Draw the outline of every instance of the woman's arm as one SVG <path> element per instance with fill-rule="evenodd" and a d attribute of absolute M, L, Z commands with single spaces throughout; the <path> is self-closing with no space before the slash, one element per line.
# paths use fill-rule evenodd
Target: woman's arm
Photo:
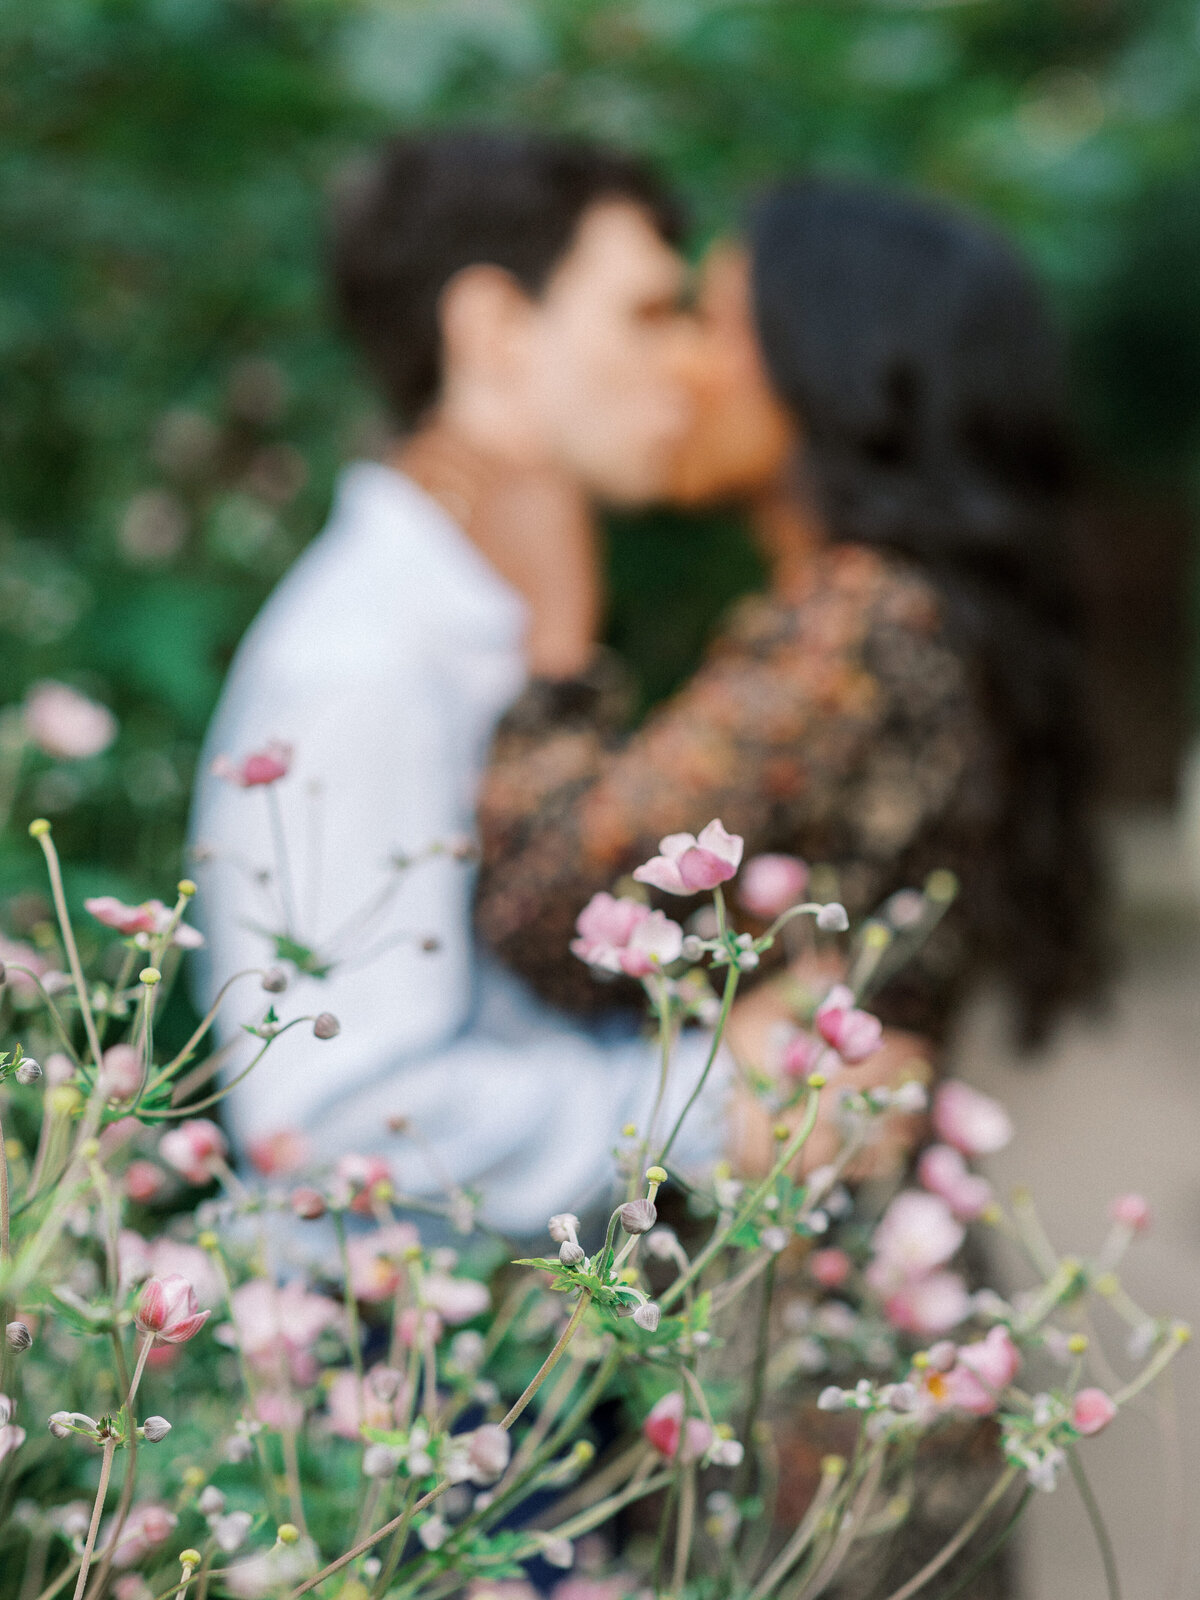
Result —
<path fill-rule="evenodd" d="M 556 1002 L 580 1009 L 612 1006 L 612 995 L 565 955 L 576 915 L 589 898 L 656 851 L 660 836 L 698 829 L 715 815 L 746 840 L 746 854 L 782 849 L 838 864 L 851 910 L 866 910 L 888 888 L 904 850 L 949 806 L 973 744 L 975 711 L 961 664 L 941 638 L 937 607 L 927 586 L 873 555 L 844 547 L 823 557 L 810 595 L 792 603 L 763 599 L 742 610 L 689 683 L 626 742 L 617 743 L 585 705 L 539 719 L 520 703 L 501 726 L 479 800 L 483 863 L 476 904 L 477 927 L 503 960 Z"/>

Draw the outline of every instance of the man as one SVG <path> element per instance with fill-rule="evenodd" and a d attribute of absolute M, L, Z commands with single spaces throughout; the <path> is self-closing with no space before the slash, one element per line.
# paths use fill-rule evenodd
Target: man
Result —
<path fill-rule="evenodd" d="M 307 965 L 330 970 L 294 983 L 285 1011 L 335 1012 L 342 1031 L 324 1042 L 293 1031 L 230 1095 L 232 1127 L 242 1141 L 297 1127 L 318 1135 L 321 1157 L 386 1150 L 400 1190 L 429 1193 L 450 1184 L 480 1189 L 487 1219 L 516 1234 L 537 1232 L 549 1214 L 600 1196 L 623 1124 L 646 1126 L 658 1075 L 651 1047 L 632 1035 L 597 1035 L 557 1014 L 479 953 L 471 934 L 471 875 L 450 844 L 473 830 L 475 794 L 494 725 L 530 675 L 567 678 L 587 666 L 599 596 L 586 497 L 634 506 L 659 494 L 689 417 L 676 351 L 682 266 L 675 210 L 642 166 L 607 151 L 514 135 L 454 134 L 397 142 L 342 207 L 333 235 L 333 279 L 342 312 L 402 429 L 387 464 L 356 464 L 343 475 L 328 526 L 278 588 L 243 641 L 210 733 L 195 810 L 194 837 L 209 861 L 199 906 L 209 939 L 209 994 L 234 971 L 266 965 L 272 933 L 315 952 Z M 674 1153 L 685 1160 L 713 1156 L 721 1144 L 719 1080 Z M 683 1041 L 669 1116 L 693 1084 L 706 1039 Z M 230 1073 L 250 1059 L 234 1002 L 221 1036 L 231 1044 Z M 238 766 L 272 740 L 295 747 L 291 772 L 274 781 L 289 757 Z M 416 1139 L 387 1139 L 386 1122 L 403 1117 Z"/>

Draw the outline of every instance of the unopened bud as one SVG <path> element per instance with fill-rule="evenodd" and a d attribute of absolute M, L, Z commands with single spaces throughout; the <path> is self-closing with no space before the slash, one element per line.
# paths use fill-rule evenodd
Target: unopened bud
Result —
<path fill-rule="evenodd" d="M 48 1429 L 56 1439 L 65 1439 L 69 1437 L 72 1431 L 71 1425 L 71 1413 L 64 1411 L 60 1411 L 51 1415 L 48 1421 Z"/>
<path fill-rule="evenodd" d="M 293 1523 L 286 1522 L 277 1527 L 277 1537 L 279 1542 L 285 1545 L 294 1545 L 300 1540 L 300 1531 Z"/>
<path fill-rule="evenodd" d="M 844 932 L 849 928 L 849 919 L 845 909 L 839 902 L 831 902 L 822 906 L 816 917 L 817 927 L 825 931 Z"/>
<path fill-rule="evenodd" d="M 288 985 L 288 978 L 286 973 L 281 967 L 271 967 L 264 972 L 261 981 L 261 988 L 270 993 L 280 993 L 285 991 Z"/>
<path fill-rule="evenodd" d="M 17 1083 L 23 1086 L 29 1086 L 41 1079 L 44 1071 L 38 1062 L 30 1058 L 25 1058 L 17 1068 L 14 1075 Z"/>
<path fill-rule="evenodd" d="M 197 1501 L 197 1508 L 203 1516 L 219 1515 L 224 1510 L 226 1503 L 225 1495 L 214 1485 L 209 1484 L 203 1489 Z"/>
<path fill-rule="evenodd" d="M 638 1235 L 649 1232 L 657 1223 L 657 1212 L 654 1203 L 646 1197 L 625 1203 L 618 1210 L 621 1225 L 625 1232 L 632 1235 Z"/>
<path fill-rule="evenodd" d="M 328 1040 L 337 1036 L 340 1031 L 340 1024 L 338 1020 L 332 1013 L 324 1012 L 315 1017 L 312 1033 L 319 1039 Z"/>
<path fill-rule="evenodd" d="M 375 1443 L 368 1446 L 364 1452 L 362 1462 L 362 1470 L 365 1477 L 379 1479 L 392 1476 L 397 1470 L 400 1458 L 397 1452 L 387 1445 Z"/>
<path fill-rule="evenodd" d="M 18 1353 L 28 1350 L 32 1344 L 32 1335 L 27 1325 L 23 1321 L 15 1320 L 7 1324 L 5 1332 L 6 1341 L 10 1349 Z"/>
<path fill-rule="evenodd" d="M 438 953 L 442 947 L 442 942 L 438 937 L 430 935 L 422 939 L 420 945 L 422 952 L 429 954 Z"/>
<path fill-rule="evenodd" d="M 161 980 L 161 972 L 156 968 L 148 966 L 139 973 L 139 981 L 145 986 L 149 988 L 158 984 Z"/>
<path fill-rule="evenodd" d="M 325 1197 L 316 1189 L 309 1187 L 300 1187 L 293 1191 L 290 1198 L 290 1203 L 293 1214 L 300 1220 L 318 1220 L 326 1214 L 327 1204 Z"/>
<path fill-rule="evenodd" d="M 661 1313 L 658 1304 L 652 1301 L 648 1301 L 638 1306 L 633 1315 L 633 1321 L 643 1330 L 652 1333 L 656 1331 L 659 1325 Z"/>
<path fill-rule="evenodd" d="M 163 1440 L 171 1430 L 172 1425 L 165 1417 L 155 1415 L 145 1419 L 142 1429 L 145 1439 L 153 1444 Z"/>
<path fill-rule="evenodd" d="M 579 1265 L 585 1258 L 585 1253 L 581 1246 L 570 1240 L 564 1240 L 559 1249 L 559 1259 L 562 1264 L 569 1266 Z"/>

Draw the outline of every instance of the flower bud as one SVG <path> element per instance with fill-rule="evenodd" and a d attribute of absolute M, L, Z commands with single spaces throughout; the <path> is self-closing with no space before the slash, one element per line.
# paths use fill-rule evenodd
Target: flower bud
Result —
<path fill-rule="evenodd" d="M 849 928 L 849 920 L 845 909 L 839 902 L 831 902 L 822 906 L 816 917 L 817 926 L 824 931 L 843 932 Z"/>
<path fill-rule="evenodd" d="M 829 1412 L 838 1412 L 846 1409 L 846 1400 L 843 1392 L 839 1386 L 829 1386 L 821 1391 L 817 1401 L 818 1410 Z"/>
<path fill-rule="evenodd" d="M 657 1212 L 654 1203 L 646 1197 L 625 1203 L 618 1210 L 621 1225 L 625 1232 L 632 1235 L 639 1235 L 649 1232 L 657 1223 Z"/>
<path fill-rule="evenodd" d="M 209 1484 L 205 1487 L 198 1498 L 197 1508 L 203 1516 L 217 1515 L 224 1511 L 226 1503 L 225 1495 L 214 1485 Z"/>
<path fill-rule="evenodd" d="M 578 1244 L 569 1240 L 564 1240 L 559 1249 L 559 1259 L 562 1264 L 569 1266 L 579 1265 L 585 1258 L 585 1252 Z"/>
<path fill-rule="evenodd" d="M 159 1442 L 167 1436 L 172 1426 L 168 1420 L 161 1416 L 155 1415 L 145 1419 L 142 1429 L 145 1438 L 148 1442 L 155 1443 Z"/>
<path fill-rule="evenodd" d="M 193 1569 L 199 1565 L 202 1559 L 199 1551 L 192 1546 L 180 1552 L 179 1561 L 183 1567 Z"/>
<path fill-rule="evenodd" d="M 161 981 L 161 972 L 153 966 L 148 966 L 139 973 L 139 981 L 148 988 L 152 988 Z"/>
<path fill-rule="evenodd" d="M 271 993 L 282 993 L 287 989 L 288 979 L 286 972 L 281 967 L 272 967 L 264 972 L 261 981 L 261 986 L 264 991 Z"/>
<path fill-rule="evenodd" d="M 14 1412 L 13 1401 L 6 1395 L 0 1393 L 0 1429 L 6 1426 L 11 1422 Z"/>
<path fill-rule="evenodd" d="M 21 1353 L 29 1349 L 33 1343 L 31 1331 L 23 1321 L 15 1320 L 7 1324 L 5 1332 L 6 1341 L 10 1349 L 17 1353 Z"/>
<path fill-rule="evenodd" d="M 325 1197 L 316 1189 L 308 1187 L 300 1187 L 293 1191 L 290 1198 L 290 1204 L 294 1215 L 300 1220 L 316 1220 L 325 1215 L 327 1208 Z"/>
<path fill-rule="evenodd" d="M 633 1314 L 633 1322 L 646 1332 L 652 1333 L 656 1331 L 659 1325 L 661 1313 L 658 1304 L 652 1301 L 647 1301 L 637 1307 Z"/>
<path fill-rule="evenodd" d="M 277 1529 L 277 1540 L 284 1545 L 294 1545 L 300 1540 L 300 1530 L 293 1524 L 288 1522 L 279 1525 Z"/>
<path fill-rule="evenodd" d="M 48 1428 L 52 1435 L 58 1439 L 68 1438 L 73 1430 L 71 1426 L 71 1413 L 64 1411 L 58 1411 L 51 1415 L 48 1421 Z"/>
<path fill-rule="evenodd" d="M 324 1012 L 315 1017 L 312 1031 L 315 1037 L 322 1040 L 328 1040 L 337 1036 L 340 1031 L 340 1024 L 338 1020 L 332 1013 Z"/>
<path fill-rule="evenodd" d="M 479 1484 L 496 1482 L 503 1474 L 509 1463 L 511 1455 L 511 1439 L 509 1433 L 497 1424 L 483 1424 L 475 1429 L 469 1437 L 468 1457 L 473 1481 Z"/>
<path fill-rule="evenodd" d="M 17 1068 L 14 1075 L 17 1083 L 23 1086 L 29 1086 L 41 1079 L 44 1074 L 38 1061 L 26 1057 Z"/>
<path fill-rule="evenodd" d="M 391 1477 L 397 1470 L 400 1458 L 397 1452 L 385 1444 L 374 1443 L 368 1446 L 364 1452 L 362 1462 L 362 1470 L 365 1477 L 379 1479 Z"/>
<path fill-rule="evenodd" d="M 576 1239 L 579 1222 L 578 1216 L 568 1213 L 553 1215 L 548 1221 L 547 1228 L 552 1240 L 557 1243 Z"/>

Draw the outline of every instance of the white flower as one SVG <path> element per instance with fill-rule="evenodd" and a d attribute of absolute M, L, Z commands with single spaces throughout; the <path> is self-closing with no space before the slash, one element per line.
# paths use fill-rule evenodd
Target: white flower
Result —
<path fill-rule="evenodd" d="M 420 1524 L 417 1530 L 418 1541 L 429 1551 L 436 1551 L 445 1543 L 450 1534 L 450 1527 L 441 1516 L 435 1513 Z"/>
<path fill-rule="evenodd" d="M 563 1538 L 548 1537 L 542 1541 L 541 1550 L 543 1558 L 549 1565 L 563 1569 L 568 1569 L 574 1564 L 574 1549 L 570 1540 Z"/>

